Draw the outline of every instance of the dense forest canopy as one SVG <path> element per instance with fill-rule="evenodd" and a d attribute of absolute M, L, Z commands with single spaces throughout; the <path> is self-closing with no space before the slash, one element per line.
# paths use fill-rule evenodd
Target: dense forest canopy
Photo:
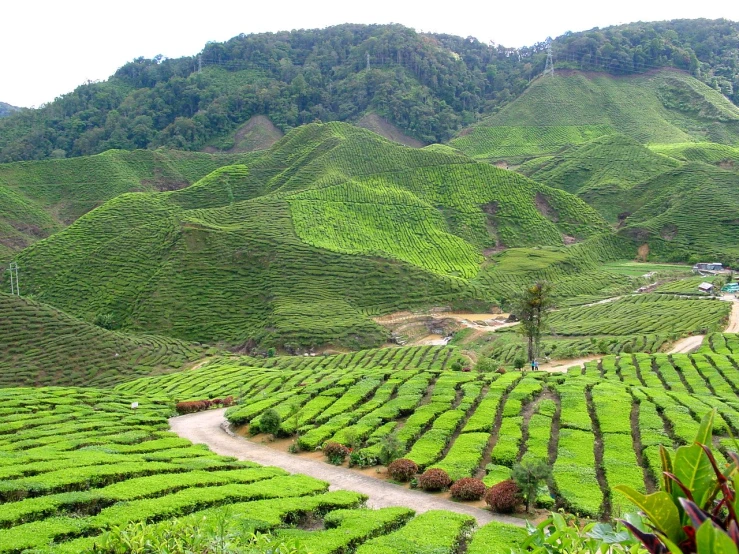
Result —
<path fill-rule="evenodd" d="M 0 162 L 93 154 L 113 148 L 128 149 L 164 146 L 197 151 L 207 145 L 228 149 L 230 132 L 254 115 L 265 114 L 283 131 L 313 121 L 355 121 L 368 112 L 379 113 L 413 137 L 428 143 L 447 141 L 460 130 L 519 95 L 545 67 L 546 42 L 517 50 L 451 35 L 419 33 L 399 25 L 346 25 L 322 29 L 237 36 L 223 43 L 208 43 L 200 55 L 173 59 L 140 57 L 123 66 L 108 81 L 85 84 L 39 109 L 21 111 L 0 121 Z M 669 22 L 632 24 L 563 35 L 552 42 L 557 66 L 604 71 L 620 75 L 671 66 L 688 71 L 739 104 L 739 23 L 722 20 L 678 20 Z"/>

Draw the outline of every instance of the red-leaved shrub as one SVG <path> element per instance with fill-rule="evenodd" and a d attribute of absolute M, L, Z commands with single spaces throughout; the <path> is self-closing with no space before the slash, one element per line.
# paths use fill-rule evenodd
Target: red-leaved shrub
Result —
<path fill-rule="evenodd" d="M 349 448 L 337 442 L 325 442 L 322 449 L 324 454 L 332 464 L 339 465 L 344 461 L 351 451 Z"/>
<path fill-rule="evenodd" d="M 512 513 L 522 503 L 522 496 L 518 487 L 514 481 L 509 479 L 501 482 L 491 487 L 485 494 L 484 499 L 493 511 L 501 513 Z"/>
<path fill-rule="evenodd" d="M 452 481 L 446 471 L 434 468 L 426 470 L 418 479 L 418 486 L 422 489 L 428 491 L 439 491 L 449 486 Z"/>
<path fill-rule="evenodd" d="M 183 402 L 180 402 L 176 404 L 175 408 L 178 414 L 186 414 L 193 413 L 205 410 L 209 405 L 204 401 L 187 401 Z"/>
<path fill-rule="evenodd" d="M 412 477 L 418 473 L 418 467 L 416 463 L 411 460 L 403 458 L 400 458 L 389 464 L 387 469 L 390 476 L 396 481 L 405 482 L 409 481 Z"/>
<path fill-rule="evenodd" d="M 175 407 L 176 411 L 180 414 L 184 414 L 193 413 L 209 409 L 210 408 L 216 406 L 228 407 L 234 405 L 234 400 L 232 396 L 224 398 L 207 399 L 192 401 L 186 401 L 177 403 Z"/>
<path fill-rule="evenodd" d="M 486 486 L 481 480 L 467 477 L 457 480 L 452 485 L 450 489 L 450 493 L 453 498 L 460 500 L 480 500 L 484 495 L 486 491 Z"/>

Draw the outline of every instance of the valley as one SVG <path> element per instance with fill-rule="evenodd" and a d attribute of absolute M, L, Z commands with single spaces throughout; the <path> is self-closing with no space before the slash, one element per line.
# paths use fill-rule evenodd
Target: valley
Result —
<path fill-rule="evenodd" d="M 618 518 L 690 497 L 702 507 L 690 463 L 708 483 L 715 463 L 734 481 L 739 469 L 734 438 L 739 432 L 739 305 L 733 268 L 739 264 L 739 81 L 734 86 L 739 27 L 731 21 L 638 23 L 568 35 L 515 51 L 454 36 L 417 32 L 399 25 L 341 25 L 324 29 L 237 36 L 223 43 L 209 42 L 197 57 L 135 59 L 105 81 L 91 82 L 38 109 L 2 110 L 0 122 L 0 553 L 269 552 L 285 554 L 521 554 L 535 524 L 570 513 L 607 536 Z M 644 552 L 621 527 L 612 552 Z M 675 536 L 695 523 L 685 507 L 676 510 Z M 558 56 L 555 73 L 543 73 L 549 46 Z M 543 472 L 528 489 L 522 473 Z M 506 487 L 516 488 L 503 507 Z"/>

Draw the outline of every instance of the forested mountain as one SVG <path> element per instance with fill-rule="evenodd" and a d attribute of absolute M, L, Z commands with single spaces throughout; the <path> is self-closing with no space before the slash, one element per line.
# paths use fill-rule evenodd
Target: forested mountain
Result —
<path fill-rule="evenodd" d="M 3 102 L 0 102 L 0 119 L 8 116 L 15 112 L 19 111 L 19 108 Z"/>
<path fill-rule="evenodd" d="M 113 148 L 131 149 L 163 146 L 193 150 L 205 148 L 228 150 L 233 146 L 232 132 L 254 115 L 267 115 L 281 131 L 318 120 L 357 121 L 368 113 L 377 113 L 411 137 L 425 143 L 444 142 L 465 127 L 520 95 L 544 67 L 547 46 L 543 43 L 520 49 L 482 43 L 473 38 L 419 33 L 399 25 L 346 25 L 322 29 L 237 36 L 223 43 L 208 43 L 200 55 L 175 59 L 139 58 L 125 65 L 105 82 L 87 84 L 37 110 L 24 110 L 0 122 L 0 162 L 93 154 Z M 737 103 L 739 99 L 739 24 L 723 20 L 679 20 L 670 22 L 640 23 L 564 35 L 553 41 L 557 66 L 606 71 L 618 75 L 671 66 L 688 71 Z"/>

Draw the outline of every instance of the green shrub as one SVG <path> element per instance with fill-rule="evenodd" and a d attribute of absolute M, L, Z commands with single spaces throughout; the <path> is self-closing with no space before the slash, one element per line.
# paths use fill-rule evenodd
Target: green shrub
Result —
<path fill-rule="evenodd" d="M 526 461 L 513 465 L 512 479 L 516 484 L 522 495 L 525 502 L 526 511 L 528 512 L 536 497 L 541 486 L 552 474 L 551 468 L 546 460 L 538 460 L 534 461 Z"/>
<path fill-rule="evenodd" d="M 282 423 L 282 419 L 277 411 L 273 409 L 269 409 L 262 414 L 259 421 L 259 427 L 262 432 L 274 435 L 277 435 L 280 429 Z"/>
<path fill-rule="evenodd" d="M 384 436 L 380 442 L 381 446 L 378 458 L 380 463 L 383 465 L 388 465 L 398 458 L 403 454 L 403 449 L 401 444 L 396 435 L 394 433 Z"/>

